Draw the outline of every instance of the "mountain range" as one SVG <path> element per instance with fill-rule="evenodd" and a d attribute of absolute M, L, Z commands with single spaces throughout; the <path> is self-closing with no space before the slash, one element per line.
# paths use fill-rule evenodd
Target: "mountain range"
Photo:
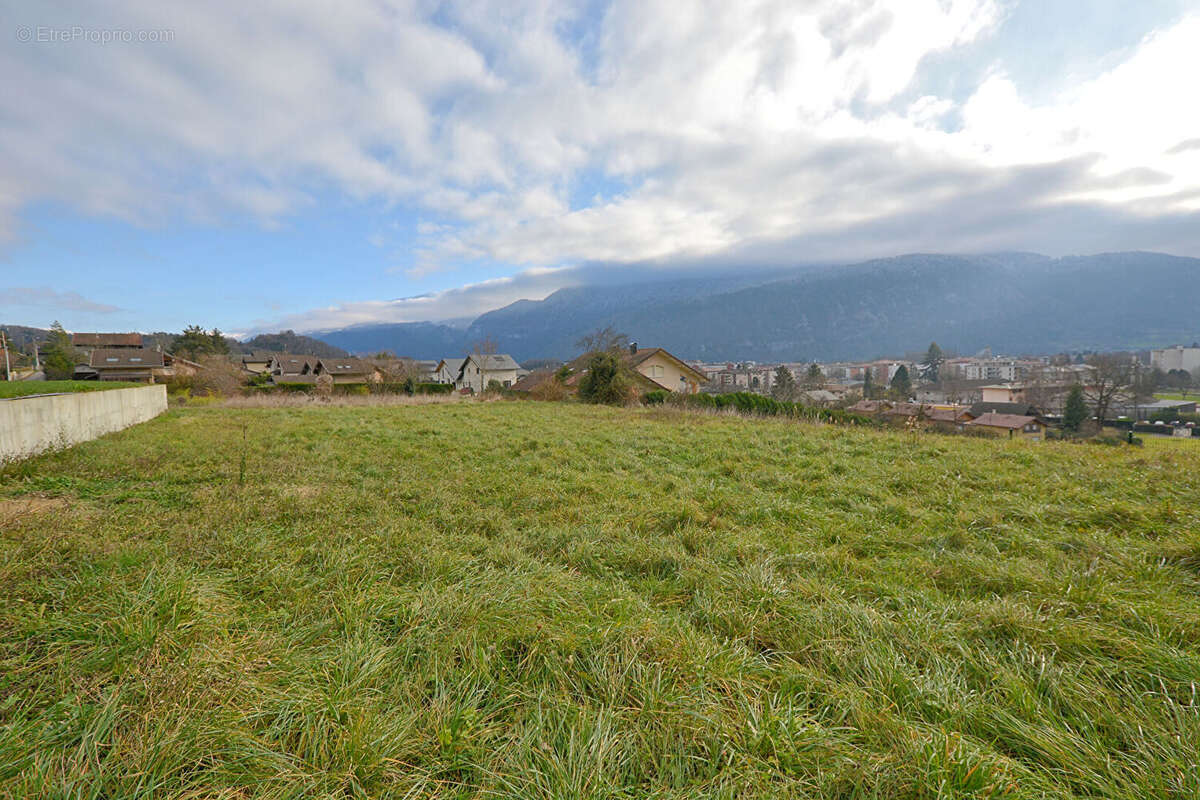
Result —
<path fill-rule="evenodd" d="M 538 358 L 567 359 L 577 354 L 580 336 L 609 325 L 644 345 L 665 347 L 682 357 L 714 361 L 740 360 L 785 361 L 862 359 L 922 350 L 933 340 L 947 350 L 968 353 L 991 347 L 995 352 L 1035 354 L 1158 347 L 1200 339 L 1200 260 L 1148 252 L 1126 252 L 1058 258 L 1029 253 L 970 255 L 913 254 L 855 264 L 801 268 L 771 273 L 749 272 L 607 286 L 580 286 L 561 289 L 540 300 L 522 300 L 483 314 L 465 327 L 430 322 L 363 325 L 314 333 L 319 339 L 354 353 L 388 350 L 417 358 L 438 358 L 467 352 L 474 342 L 487 338 L 519 361 Z"/>

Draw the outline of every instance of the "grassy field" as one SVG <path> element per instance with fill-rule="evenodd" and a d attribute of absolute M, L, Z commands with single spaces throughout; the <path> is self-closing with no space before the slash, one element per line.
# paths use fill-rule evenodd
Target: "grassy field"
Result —
<path fill-rule="evenodd" d="M 991 441 L 648 411 L 501 402 L 382 407 L 184 408 L 118 434 L 0 472 L 0 797 L 142 798 L 345 797 L 677 798 L 818 797 L 1200 797 L 1200 448 L 1166 442 L 1143 448 Z"/>
<path fill-rule="evenodd" d="M 63 380 L 65 381 L 0 381 L 0 399 L 39 394 L 94 391 L 141 386 L 146 385 L 139 383 Z"/>

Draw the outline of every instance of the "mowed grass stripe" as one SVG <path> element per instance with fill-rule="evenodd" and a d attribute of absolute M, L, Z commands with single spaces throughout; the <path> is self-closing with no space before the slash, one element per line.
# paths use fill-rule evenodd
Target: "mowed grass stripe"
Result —
<path fill-rule="evenodd" d="M 1141 449 L 983 441 L 691 414 L 532 403 L 458 403 L 426 406 L 174 410 L 149 424 L 7 468 L 0 476 L 0 795 L 82 797 L 781 797 L 1194 797 L 1200 795 L 1200 626 L 1200 448 L 1163 443 Z"/>

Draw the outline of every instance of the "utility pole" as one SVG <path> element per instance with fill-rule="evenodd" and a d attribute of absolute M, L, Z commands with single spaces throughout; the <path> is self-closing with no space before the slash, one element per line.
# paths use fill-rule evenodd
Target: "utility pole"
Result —
<path fill-rule="evenodd" d="M 13 380 L 11 370 L 7 340 L 4 330 L 0 330 L 0 343 L 3 347 L 5 360 L 5 370 L 6 378 L 9 382 Z"/>

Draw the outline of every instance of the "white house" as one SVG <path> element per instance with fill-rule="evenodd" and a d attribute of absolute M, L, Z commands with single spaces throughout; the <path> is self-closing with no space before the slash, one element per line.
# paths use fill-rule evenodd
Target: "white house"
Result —
<path fill-rule="evenodd" d="M 455 381 L 455 386 L 460 389 L 468 388 L 478 393 L 484 391 L 491 381 L 496 381 L 506 388 L 511 387 L 517 380 L 521 371 L 519 366 L 508 354 L 471 354 L 464 359 Z"/>
<path fill-rule="evenodd" d="M 448 384 L 456 384 L 460 372 L 465 358 L 443 358 L 437 364 L 433 372 L 433 381 L 437 383 Z"/>

